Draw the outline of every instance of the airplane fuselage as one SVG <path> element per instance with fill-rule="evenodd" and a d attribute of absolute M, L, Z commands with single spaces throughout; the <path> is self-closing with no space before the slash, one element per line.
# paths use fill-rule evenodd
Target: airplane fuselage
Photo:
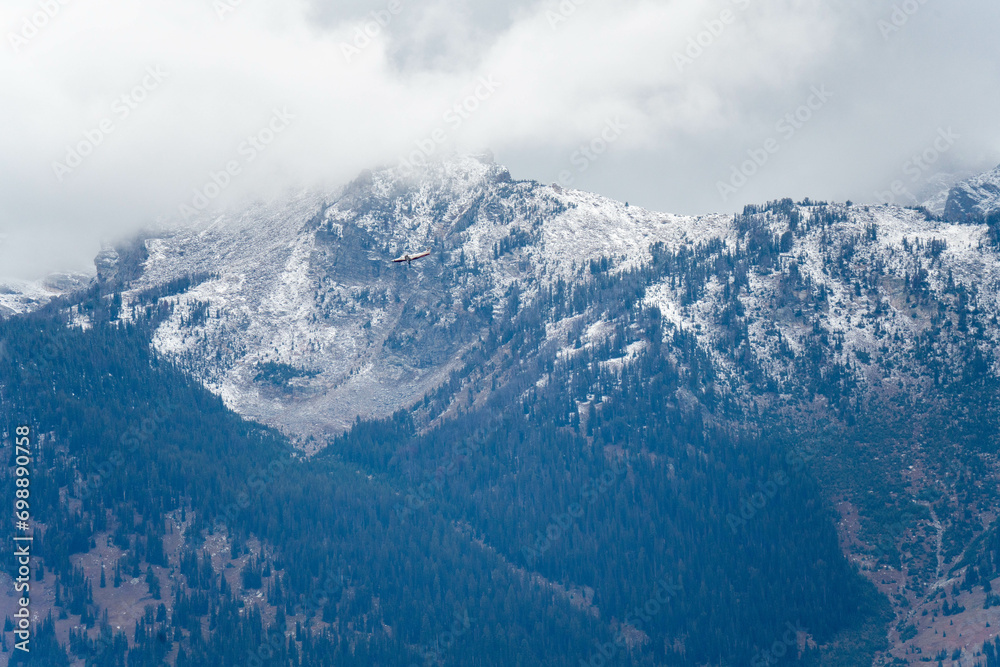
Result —
<path fill-rule="evenodd" d="M 420 259 L 428 256 L 432 253 L 429 249 L 415 255 L 405 254 L 401 257 L 391 260 L 395 263 L 400 263 L 404 262 L 408 264 L 408 265 L 412 263 L 412 261 Z"/>

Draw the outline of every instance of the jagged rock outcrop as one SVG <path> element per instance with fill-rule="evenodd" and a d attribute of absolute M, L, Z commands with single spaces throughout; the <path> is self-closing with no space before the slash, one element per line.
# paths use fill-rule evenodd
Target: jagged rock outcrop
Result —
<path fill-rule="evenodd" d="M 950 190 L 944 211 L 945 219 L 955 222 L 968 222 L 977 221 L 994 211 L 1000 210 L 1000 165 L 996 169 L 972 178 L 957 185 Z"/>
<path fill-rule="evenodd" d="M 739 393 L 749 363 L 780 393 L 795 390 L 796 364 L 822 346 L 822 362 L 863 389 L 911 381 L 913 342 L 925 329 L 960 319 L 917 304 L 917 292 L 938 295 L 952 307 L 996 310 L 996 304 L 974 296 L 1000 287 L 1000 261 L 984 241 L 985 226 L 942 222 L 906 208 L 783 202 L 748 209 L 745 215 L 688 217 L 652 212 L 589 193 L 512 179 L 507 169 L 481 157 L 455 158 L 410 172 L 397 168 L 369 171 L 339 192 L 302 194 L 177 226 L 118 252 L 130 261 L 103 254 L 100 275 L 123 293 L 122 318 L 151 298 L 167 300 L 172 312 L 154 337 L 157 350 L 189 371 L 237 411 L 302 438 L 341 432 L 358 417 L 383 417 L 412 404 L 449 379 L 514 294 L 527 304 L 561 285 L 587 284 L 599 274 L 624 275 L 647 264 L 655 252 L 679 253 L 716 267 L 738 262 L 739 285 L 708 274 L 701 285 L 686 285 L 679 276 L 655 278 L 645 289 L 645 304 L 659 308 L 667 329 L 692 330 L 719 367 L 718 392 Z M 546 324 L 554 341 L 581 326 L 593 345 L 611 325 L 596 311 L 573 323 L 555 320 Z M 400 253 L 430 247 L 433 255 L 409 267 L 388 262 Z M 966 286 L 961 306 L 954 286 Z"/>

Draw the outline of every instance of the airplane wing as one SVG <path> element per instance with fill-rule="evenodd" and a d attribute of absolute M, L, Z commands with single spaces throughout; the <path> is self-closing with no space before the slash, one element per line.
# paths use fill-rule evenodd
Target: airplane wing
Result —
<path fill-rule="evenodd" d="M 402 256 L 391 261 L 395 263 L 409 262 L 423 258 L 428 256 L 431 254 L 431 250 L 429 249 L 422 252 L 413 255 L 405 254 Z"/>

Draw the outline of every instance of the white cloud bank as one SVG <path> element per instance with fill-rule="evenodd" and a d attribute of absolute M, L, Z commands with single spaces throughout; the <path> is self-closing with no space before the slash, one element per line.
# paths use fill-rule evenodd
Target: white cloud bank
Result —
<path fill-rule="evenodd" d="M 992 0 L 946 3 L 942 0 L 769 0 L 573 1 L 494 3 L 451 0 L 385 0 L 331 3 L 265 0 L 8 0 L 0 8 L 0 95 L 0 239 L 0 275 L 30 276 L 88 266 L 102 237 L 111 237 L 202 204 L 217 206 L 298 186 L 336 186 L 364 169 L 423 152 L 491 148 L 518 178 L 565 182 L 653 208 L 684 213 L 737 209 L 747 202 L 787 196 L 871 201 L 895 179 L 910 179 L 909 157 L 932 145 L 941 128 L 960 137 L 908 187 L 940 171 L 986 168 L 1000 161 L 1000 123 L 997 119 L 1000 9 Z M 610 122 L 621 129 L 610 143 L 600 138 Z M 830 92 L 821 105 L 810 103 L 817 87 Z"/>

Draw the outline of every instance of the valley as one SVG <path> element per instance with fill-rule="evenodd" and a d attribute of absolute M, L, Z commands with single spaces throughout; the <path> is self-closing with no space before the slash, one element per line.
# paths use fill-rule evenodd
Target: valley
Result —
<path fill-rule="evenodd" d="M 244 655 L 249 635 L 281 634 L 277 654 L 395 662 L 421 653 L 463 608 L 478 619 L 444 664 L 459 664 L 475 644 L 489 642 L 499 660 L 589 661 L 592 637 L 630 636 L 629 664 L 727 664 L 759 655 L 789 622 L 810 628 L 787 658 L 806 664 L 914 664 L 938 659 L 969 666 L 1000 624 L 993 585 L 1000 583 L 997 470 L 1000 225 L 989 174 L 956 187 L 942 210 L 784 200 L 748 207 L 740 214 L 687 217 L 653 212 L 561 186 L 518 180 L 487 156 L 464 156 L 409 174 L 393 168 L 366 172 L 339 192 L 299 194 L 151 232 L 98 256 L 98 277 L 83 289 L 50 295 L 0 323 L 6 350 L 0 402 L 41 422 L 48 442 L 45 531 L 81 535 L 51 545 L 37 611 L 53 614 L 53 635 L 83 661 L 100 632 L 123 634 L 131 649 L 150 659 Z M 166 401 L 181 407 L 138 446 L 136 468 L 98 472 L 119 445 L 105 436 Z M 623 619 L 660 578 L 676 576 L 684 591 L 641 629 Z M 334 568 L 351 582 L 310 612 L 294 609 Z M 559 521 L 610 465 L 624 473 L 563 527 Z M 113 560 L 133 574 L 111 590 L 92 583 Z M 410 265 L 392 265 L 391 258 L 429 246 L 432 255 Z M 280 480 L 254 476 L 270 460 L 288 460 Z M 741 521 L 729 521 L 758 496 L 763 503 Z M 101 415 L 94 400 L 118 406 L 114 419 Z M 324 509 L 316 520 L 302 516 L 302 504 Z M 202 621 L 185 610 L 204 598 Z M 43 342 L 74 354 L 45 355 Z M 308 575 L 289 568 L 293 558 L 308 565 Z M 80 588 L 72 611 L 60 601 Z"/>

